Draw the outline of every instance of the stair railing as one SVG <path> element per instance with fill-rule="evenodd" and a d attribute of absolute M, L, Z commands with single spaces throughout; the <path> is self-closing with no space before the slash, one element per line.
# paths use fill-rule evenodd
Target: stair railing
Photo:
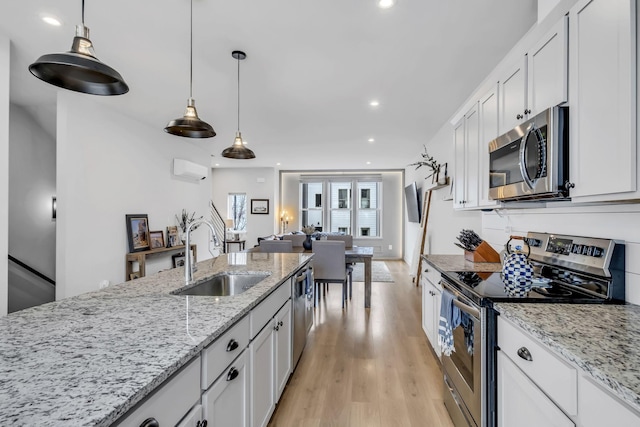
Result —
<path fill-rule="evenodd" d="M 214 227 L 218 241 L 222 242 L 222 253 L 226 252 L 227 244 L 227 240 L 226 225 L 224 220 L 212 201 L 210 201 L 210 210 L 211 222 L 214 226 Z"/>

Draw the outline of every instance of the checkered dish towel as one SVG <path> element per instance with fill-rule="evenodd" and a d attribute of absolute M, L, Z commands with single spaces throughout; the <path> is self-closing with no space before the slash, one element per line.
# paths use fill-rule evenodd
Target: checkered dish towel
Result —
<path fill-rule="evenodd" d="M 438 341 L 442 351 L 445 356 L 450 356 L 454 350 L 453 330 L 460 325 L 461 319 L 460 310 L 453 303 L 455 296 L 445 289 L 443 289 L 441 300 L 441 306 L 438 333 Z"/>

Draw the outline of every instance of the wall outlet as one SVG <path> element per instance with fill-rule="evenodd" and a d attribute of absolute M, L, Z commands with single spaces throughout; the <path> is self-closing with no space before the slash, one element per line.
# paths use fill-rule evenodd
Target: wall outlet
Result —
<path fill-rule="evenodd" d="M 109 286 L 110 284 L 109 280 L 105 280 L 107 279 L 103 280 L 99 283 L 99 289 L 103 289 Z"/>
<path fill-rule="evenodd" d="M 388 246 L 388 250 L 393 250 L 393 246 L 391 244 L 389 245 Z"/>

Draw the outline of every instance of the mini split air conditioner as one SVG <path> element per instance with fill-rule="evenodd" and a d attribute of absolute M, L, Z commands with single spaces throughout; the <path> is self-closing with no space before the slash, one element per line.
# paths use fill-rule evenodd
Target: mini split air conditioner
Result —
<path fill-rule="evenodd" d="M 174 159 L 173 164 L 173 175 L 175 176 L 187 178 L 195 180 L 203 180 L 207 178 L 208 174 L 208 167 L 182 159 Z"/>

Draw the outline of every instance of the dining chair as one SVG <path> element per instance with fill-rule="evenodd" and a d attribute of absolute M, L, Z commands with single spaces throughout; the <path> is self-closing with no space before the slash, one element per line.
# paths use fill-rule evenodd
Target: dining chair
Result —
<path fill-rule="evenodd" d="M 345 247 L 348 248 L 352 248 L 353 246 L 353 236 L 351 235 L 327 235 L 327 240 L 334 241 L 344 241 L 345 243 Z"/>
<path fill-rule="evenodd" d="M 306 238 L 306 234 L 292 234 L 288 235 L 283 235 L 282 238 L 284 240 L 288 240 L 292 241 L 293 248 L 294 247 L 302 247 L 303 243 Z"/>
<path fill-rule="evenodd" d="M 272 253 L 277 253 L 292 252 L 293 248 L 292 241 L 288 240 L 261 240 L 259 247 L 261 252 Z"/>
<path fill-rule="evenodd" d="M 312 250 L 314 254 L 313 261 L 315 290 L 316 296 L 313 303 L 317 303 L 320 296 L 320 286 L 325 286 L 329 283 L 342 283 L 342 308 L 344 308 L 347 297 L 348 277 L 345 261 L 345 245 L 343 241 L 315 240 L 313 244 Z"/>
<path fill-rule="evenodd" d="M 327 240 L 332 241 L 345 241 L 345 248 L 350 249 L 353 247 L 353 235 L 327 235 Z M 349 277 L 349 299 L 353 298 L 352 297 L 352 283 L 353 263 L 346 263 L 347 272 Z"/>

